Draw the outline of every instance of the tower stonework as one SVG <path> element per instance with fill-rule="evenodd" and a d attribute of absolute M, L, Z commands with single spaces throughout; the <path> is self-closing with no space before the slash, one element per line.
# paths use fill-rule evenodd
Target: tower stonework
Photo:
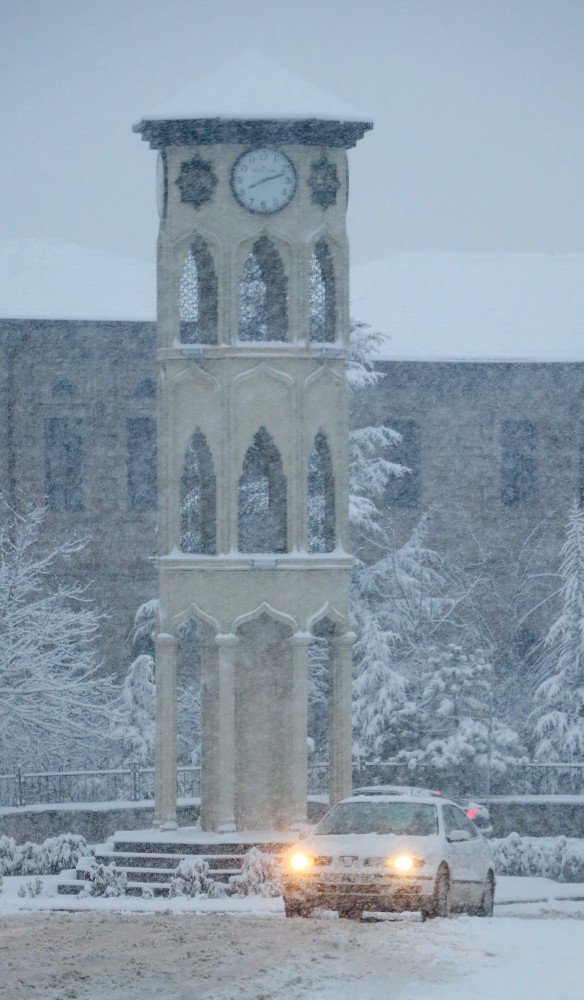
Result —
<path fill-rule="evenodd" d="M 308 661 L 310 643 L 317 634 L 329 640 L 329 790 L 332 803 L 351 789 L 351 672 L 353 639 L 348 614 L 348 579 L 352 564 L 348 530 L 348 405 L 345 367 L 349 341 L 349 263 L 346 230 L 347 152 L 371 125 L 333 105 L 295 114 L 290 90 L 303 83 L 285 73 L 288 101 L 278 114 L 269 104 L 232 115 L 229 107 L 215 113 L 200 87 L 134 126 L 159 154 L 158 325 L 158 529 L 159 613 L 155 636 L 157 691 L 155 791 L 155 823 L 168 828 L 176 823 L 176 742 L 177 652 L 182 625 L 194 621 L 201 655 L 202 749 L 201 772 L 203 830 L 282 829 L 306 820 Z"/>

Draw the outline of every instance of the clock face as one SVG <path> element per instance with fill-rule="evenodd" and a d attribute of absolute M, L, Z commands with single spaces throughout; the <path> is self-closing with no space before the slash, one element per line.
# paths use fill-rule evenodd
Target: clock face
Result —
<path fill-rule="evenodd" d="M 259 148 L 248 152 L 239 157 L 232 169 L 231 182 L 234 195 L 243 207 L 251 211 L 269 215 L 284 208 L 293 198 L 297 185 L 295 169 L 288 157 L 278 150 L 267 148 Z"/>

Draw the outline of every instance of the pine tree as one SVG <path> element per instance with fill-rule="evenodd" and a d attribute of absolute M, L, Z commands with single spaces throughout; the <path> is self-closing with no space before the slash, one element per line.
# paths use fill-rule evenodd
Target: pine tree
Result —
<path fill-rule="evenodd" d="M 154 747 L 155 717 L 156 696 L 155 692 L 154 661 L 150 655 L 139 655 L 132 663 L 124 680 L 121 697 L 121 703 L 113 717 L 112 726 L 112 736 L 122 742 L 122 763 L 134 762 L 149 766 L 152 762 Z"/>
<path fill-rule="evenodd" d="M 575 502 L 570 510 L 566 528 L 566 538 L 561 551 L 562 607 L 561 614 L 551 627 L 546 637 L 544 662 L 548 673 L 547 679 L 540 684 L 536 692 L 535 727 L 535 758 L 540 761 L 566 761 L 581 760 L 584 756 L 584 510 Z"/>
<path fill-rule="evenodd" d="M 406 761 L 407 755 L 417 744 L 420 720 L 414 703 L 410 698 L 406 679 L 398 670 L 394 669 L 396 636 L 381 626 L 376 615 L 366 608 L 361 608 L 355 621 L 358 636 L 354 651 L 355 674 L 354 689 L 354 710 L 353 714 L 355 735 L 354 752 L 357 758 Z"/>
<path fill-rule="evenodd" d="M 419 764 L 442 776 L 450 788 L 458 786 L 461 790 L 480 787 L 484 782 L 485 769 L 488 762 L 494 772 L 503 772 L 508 762 L 518 758 L 520 751 L 517 734 L 497 718 L 494 702 L 493 681 L 493 668 L 480 649 L 467 654 L 460 646 L 451 644 L 431 656 L 423 673 L 419 705 L 426 723 L 425 737 L 416 756 Z"/>

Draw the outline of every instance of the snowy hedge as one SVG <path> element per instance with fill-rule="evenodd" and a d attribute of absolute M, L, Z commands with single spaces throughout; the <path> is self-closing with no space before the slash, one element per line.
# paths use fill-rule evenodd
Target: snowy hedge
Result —
<path fill-rule="evenodd" d="M 79 859 L 92 853 L 84 837 L 75 834 L 68 833 L 47 839 L 40 845 L 30 842 L 19 845 L 12 837 L 0 836 L 0 875 L 37 875 L 57 874 L 63 871 L 75 868 Z"/>
<path fill-rule="evenodd" d="M 495 852 L 497 872 L 501 875 L 520 876 L 536 876 L 545 877 L 561 882 L 584 882 L 584 839 L 560 837 L 551 838 L 522 837 L 515 832 L 505 838 L 490 840 Z"/>

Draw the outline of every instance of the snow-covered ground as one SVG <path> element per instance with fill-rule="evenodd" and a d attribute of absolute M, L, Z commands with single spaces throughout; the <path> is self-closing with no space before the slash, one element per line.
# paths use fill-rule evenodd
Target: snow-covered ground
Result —
<path fill-rule="evenodd" d="M 582 955 L 584 948 L 584 901 L 584 885 L 554 883 L 547 879 L 501 878 L 498 885 L 498 904 L 494 920 L 464 917 L 422 923 L 416 914 L 385 920 L 343 921 L 325 912 L 306 920 L 284 920 L 281 900 L 223 900 L 198 902 L 190 900 L 84 899 L 55 896 L 59 876 L 44 877 L 45 895 L 23 900 L 16 892 L 28 878 L 6 878 L 0 900 L 0 997 L 20 1000 L 34 995 L 46 998 L 107 998 L 212 998 L 216 1000 L 277 1000 L 330 1000 L 345 996 L 361 1000 L 396 998 L 407 1000 L 495 1000 L 579 1000 L 582 995 Z"/>

